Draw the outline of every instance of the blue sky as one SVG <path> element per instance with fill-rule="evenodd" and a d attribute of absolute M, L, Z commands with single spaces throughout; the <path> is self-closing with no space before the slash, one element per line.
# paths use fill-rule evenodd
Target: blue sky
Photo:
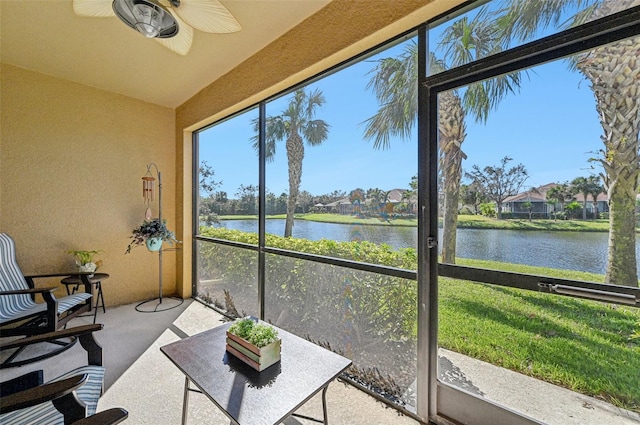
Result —
<path fill-rule="evenodd" d="M 566 61 L 557 61 L 533 69 L 525 76 L 519 93 L 508 95 L 490 115 L 486 124 L 474 122 L 470 116 L 467 120 L 467 136 L 462 148 L 468 157 L 462 164 L 467 171 L 475 164 L 481 167 L 498 164 L 505 154 L 513 159 L 511 165 L 524 164 L 530 175 L 523 188 L 569 180 L 594 173 L 588 161 L 602 145 L 600 138 L 602 130 L 599 124 L 592 92 L 581 74 L 569 70 Z M 390 150 L 374 150 L 372 142 L 363 139 L 364 127 L 361 123 L 376 113 L 378 104 L 371 90 L 365 89 L 377 57 L 395 57 L 404 48 L 400 44 L 373 58 L 360 62 L 311 84 L 309 89 L 320 88 L 327 102 L 315 115 L 331 125 L 328 138 L 320 147 L 306 147 L 301 188 L 317 196 L 337 190 L 349 191 L 356 188 L 380 188 L 384 190 L 408 187 L 411 177 L 417 174 L 417 135 L 414 131 L 410 140 L 392 139 Z M 251 120 L 257 116 L 257 108 L 249 112 L 217 125 L 201 134 L 200 157 L 215 169 L 215 181 L 222 181 L 220 188 L 233 197 L 240 185 L 258 185 L 257 156 L 250 143 L 253 132 Z M 286 151 L 284 141 L 278 144 L 275 160 L 267 165 L 267 190 L 277 195 L 288 191 Z M 286 95 L 267 104 L 267 115 L 279 115 L 289 102 Z"/>

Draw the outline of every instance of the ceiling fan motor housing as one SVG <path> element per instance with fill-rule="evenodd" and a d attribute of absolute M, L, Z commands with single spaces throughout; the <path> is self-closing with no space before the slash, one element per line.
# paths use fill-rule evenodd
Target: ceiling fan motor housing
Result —
<path fill-rule="evenodd" d="M 169 38 L 174 36 L 179 32 L 179 27 L 176 20 L 167 9 L 154 0 L 113 0 L 112 7 L 116 16 L 129 26 L 149 38 Z M 174 7 L 179 6 L 181 0 L 170 0 Z"/>

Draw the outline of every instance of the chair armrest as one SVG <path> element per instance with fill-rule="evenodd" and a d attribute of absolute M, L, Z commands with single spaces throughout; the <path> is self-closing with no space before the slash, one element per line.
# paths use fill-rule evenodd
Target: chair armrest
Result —
<path fill-rule="evenodd" d="M 92 325 L 85 325 L 37 335 L 23 338 L 16 340 L 0 343 L 0 350 L 11 349 L 30 345 L 43 342 L 48 342 L 67 337 L 87 335 L 103 329 L 103 324 L 94 324 Z"/>
<path fill-rule="evenodd" d="M 43 370 L 35 370 L 30 372 L 9 380 L 0 383 L 0 397 L 5 397 L 12 394 L 42 385 L 44 381 L 43 376 Z"/>
<path fill-rule="evenodd" d="M 77 276 L 79 277 L 84 276 L 88 276 L 94 274 L 94 272 L 83 272 L 75 271 L 71 270 L 71 271 L 56 272 L 50 273 L 26 274 L 24 275 L 25 279 L 45 278 L 50 277 L 56 277 Z"/>
<path fill-rule="evenodd" d="M 27 282 L 31 288 L 19 290 L 0 291 L 0 296 L 3 295 L 29 294 L 34 301 L 36 294 L 41 294 L 47 306 L 46 313 L 48 323 L 53 324 L 52 329 L 57 329 L 57 312 L 58 306 L 57 301 L 53 293 L 53 292 L 59 288 L 53 287 L 35 288 L 32 280 L 27 279 Z"/>
<path fill-rule="evenodd" d="M 83 385 L 88 378 L 86 374 L 74 376 L 60 381 L 52 382 L 0 398 L 0 409 L 3 413 L 7 413 L 57 399 L 71 393 L 76 389 Z"/>
<path fill-rule="evenodd" d="M 91 325 L 85 325 L 37 335 L 23 338 L 16 340 L 0 343 L 0 352 L 28 346 L 34 344 L 44 342 L 51 342 L 62 338 L 77 337 L 81 345 L 87 353 L 87 363 L 91 365 L 102 366 L 103 362 L 102 355 L 102 347 L 95 339 L 93 333 L 103 329 L 103 324 L 93 324 Z"/>
<path fill-rule="evenodd" d="M 73 423 L 73 425 L 112 425 L 117 424 L 125 420 L 128 416 L 128 412 L 121 408 L 113 408 L 97 413 L 89 417 L 80 420 Z"/>
<path fill-rule="evenodd" d="M 32 288 L 16 290 L 2 291 L 0 291 L 0 296 L 3 295 L 8 295 L 27 294 L 50 293 L 58 289 L 57 287 L 44 287 L 40 288 Z"/>
<path fill-rule="evenodd" d="M 81 283 L 84 287 L 84 291 L 89 294 L 93 293 L 92 292 L 92 286 L 90 281 L 90 277 L 95 273 L 93 272 L 68 271 L 64 272 L 58 272 L 38 274 L 32 274 L 24 275 L 25 280 L 30 287 L 35 287 L 34 279 L 39 278 L 63 277 L 74 276 L 80 279 Z M 89 300 L 87 300 L 87 304 L 91 305 Z"/>

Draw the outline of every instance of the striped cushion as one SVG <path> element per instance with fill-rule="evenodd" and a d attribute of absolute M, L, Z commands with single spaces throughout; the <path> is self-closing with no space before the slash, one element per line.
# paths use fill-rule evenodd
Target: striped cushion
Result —
<path fill-rule="evenodd" d="M 15 243 L 9 235 L 0 232 L 0 291 L 27 289 L 29 288 L 24 276 L 17 263 L 15 253 Z M 22 311 L 30 309 L 35 304 L 30 296 L 25 294 L 18 295 L 0 296 L 0 318 L 12 317 Z"/>
<path fill-rule="evenodd" d="M 51 402 L 46 402 L 35 406 L 0 415 L 0 424 L 7 425 L 64 425 L 63 415 L 57 411 Z M 56 381 L 80 374 L 87 374 L 88 378 L 84 385 L 75 391 L 76 397 L 86 404 L 86 415 L 89 416 L 96 413 L 98 400 L 102 392 L 105 369 L 100 366 L 90 366 L 92 365 L 78 368 L 55 379 Z"/>
<path fill-rule="evenodd" d="M 29 287 L 20 268 L 17 263 L 15 255 L 15 243 L 9 235 L 0 232 L 0 291 L 24 289 L 28 289 Z M 6 323 L 14 320 L 27 317 L 45 312 L 47 308 L 46 303 L 35 303 L 29 295 L 20 294 L 18 295 L 6 295 L 0 296 L 0 324 Z M 78 293 L 58 299 L 58 315 L 77 305 L 82 303 L 92 296 L 88 293 Z"/>

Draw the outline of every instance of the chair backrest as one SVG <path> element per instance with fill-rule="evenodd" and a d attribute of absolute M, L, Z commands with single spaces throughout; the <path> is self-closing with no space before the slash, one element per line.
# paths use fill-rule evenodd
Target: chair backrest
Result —
<path fill-rule="evenodd" d="M 0 233 L 0 291 L 28 289 L 29 287 L 20 268 L 17 263 L 16 256 L 15 244 L 12 238 L 8 235 L 4 233 Z M 18 295 L 4 295 L 0 296 L 0 316 L 9 316 L 16 311 L 21 311 L 34 304 L 30 295 L 20 294 Z"/>

